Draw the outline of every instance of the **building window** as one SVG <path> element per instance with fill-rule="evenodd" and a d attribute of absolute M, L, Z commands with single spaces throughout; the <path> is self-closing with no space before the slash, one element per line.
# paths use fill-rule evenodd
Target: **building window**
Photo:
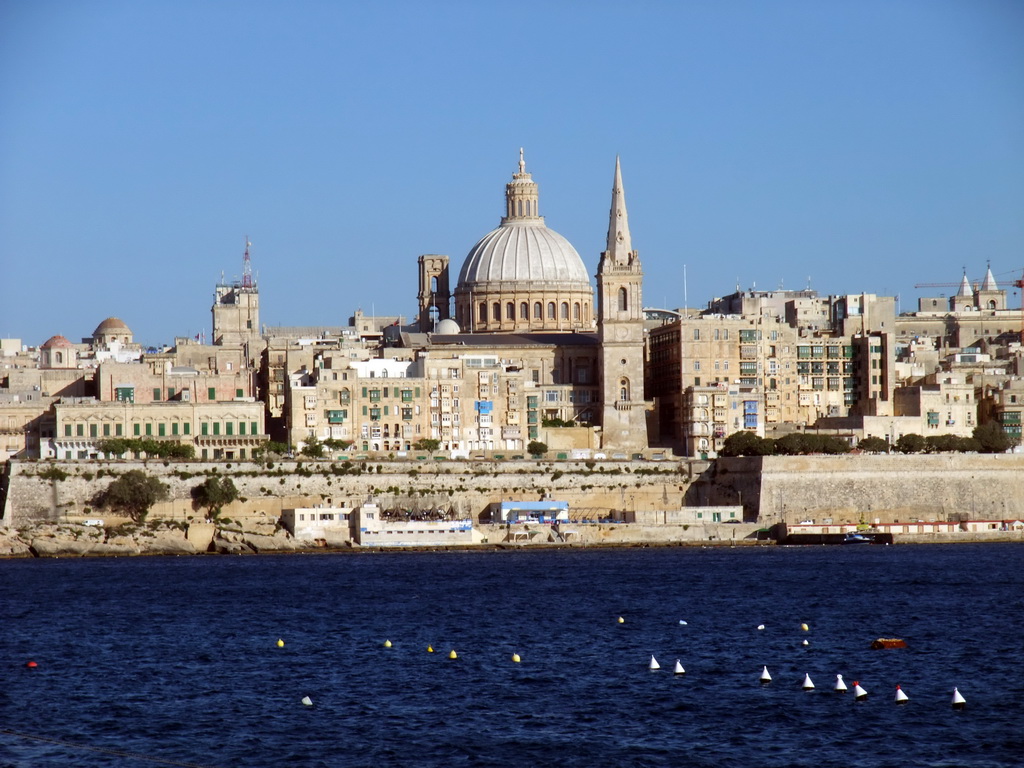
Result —
<path fill-rule="evenodd" d="M 548 319 L 552 320 L 556 319 L 556 308 L 554 302 L 549 302 L 547 306 L 547 315 Z"/>
<path fill-rule="evenodd" d="M 154 388 L 153 391 L 153 400 L 158 402 L 161 398 L 161 389 L 159 388 Z"/>
<path fill-rule="evenodd" d="M 479 322 L 487 322 L 487 307 L 485 302 L 481 302 L 479 306 Z"/>
<path fill-rule="evenodd" d="M 573 320 L 578 322 L 581 317 L 581 308 L 580 303 L 576 302 L 573 307 Z"/>
<path fill-rule="evenodd" d="M 208 387 L 208 400 L 212 402 L 212 401 L 216 401 L 216 387 Z"/>
<path fill-rule="evenodd" d="M 84 436 L 84 425 L 82 424 L 77 424 L 76 427 L 76 436 L 80 437 Z"/>
<path fill-rule="evenodd" d="M 65 436 L 67 437 L 71 437 L 72 435 L 72 425 L 70 424 L 66 424 L 65 427 Z"/>
<path fill-rule="evenodd" d="M 171 434 L 176 437 L 179 433 L 179 424 L 176 422 L 171 424 Z"/>
<path fill-rule="evenodd" d="M 534 305 L 534 311 L 533 316 L 535 320 L 543 320 L 542 311 L 542 306 L 540 302 L 536 302 Z"/>
<path fill-rule="evenodd" d="M 508 302 L 506 305 L 506 319 L 510 321 L 515 321 L 515 308 L 513 302 Z"/>
<path fill-rule="evenodd" d="M 569 304 L 566 302 L 562 302 L 560 307 L 561 315 L 561 319 L 568 320 L 569 318 Z"/>
<path fill-rule="evenodd" d="M 693 340 L 698 341 L 700 340 L 700 330 L 695 328 L 694 330 L 693 328 Z"/>
<path fill-rule="evenodd" d="M 495 322 L 499 322 L 501 318 L 500 305 L 497 301 L 492 304 L 492 315 Z"/>
<path fill-rule="evenodd" d="M 522 302 L 520 305 L 520 320 L 529 320 L 529 308 L 527 302 Z"/>
<path fill-rule="evenodd" d="M 618 289 L 618 311 L 623 312 L 628 311 L 628 295 L 625 286 Z"/>
<path fill-rule="evenodd" d="M 619 399 L 622 401 L 628 402 L 630 400 L 629 383 L 628 379 L 622 378 L 619 383 L 620 388 Z"/>
<path fill-rule="evenodd" d="M 237 389 L 236 390 L 236 398 L 241 398 L 244 396 L 243 391 L 243 389 L 239 388 Z"/>
<path fill-rule="evenodd" d="M 106 422 L 103 426 L 103 436 L 106 437 L 110 436 L 110 424 Z"/>
<path fill-rule="evenodd" d="M 162 436 L 161 437 L 165 436 L 165 425 L 164 423 L 160 423 L 159 425 L 158 423 L 158 436 Z"/>

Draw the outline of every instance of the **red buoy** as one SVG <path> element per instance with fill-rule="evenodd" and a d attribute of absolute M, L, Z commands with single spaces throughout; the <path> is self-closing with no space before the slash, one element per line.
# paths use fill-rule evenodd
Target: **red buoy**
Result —
<path fill-rule="evenodd" d="M 30 668 L 35 668 L 38 666 L 36 662 L 31 660 L 27 662 L 26 663 L 25 667 Z"/>

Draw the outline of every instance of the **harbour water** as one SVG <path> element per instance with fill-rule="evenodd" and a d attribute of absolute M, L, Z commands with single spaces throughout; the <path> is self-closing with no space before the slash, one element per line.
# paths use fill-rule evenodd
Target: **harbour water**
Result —
<path fill-rule="evenodd" d="M 2 767 L 187 765 L 191 766 L 1012 766 L 1024 765 L 1024 548 L 1014 544 L 920 546 L 713 548 L 469 552 L 0 561 L 0 763 Z M 866 702 L 832 691 L 837 673 L 869 691 Z M 891 636 L 905 638 L 905 650 L 871 650 L 872 639 Z M 968 701 L 963 712 L 949 706 L 955 685 Z M 911 699 L 900 707 L 892 700 L 898 683 Z M 809 693 L 800 689 L 806 673 L 817 687 Z M 763 665 L 774 681 L 757 683 Z M 672 674 L 678 658 L 687 674 Z M 652 654 L 662 669 L 647 669 Z"/>

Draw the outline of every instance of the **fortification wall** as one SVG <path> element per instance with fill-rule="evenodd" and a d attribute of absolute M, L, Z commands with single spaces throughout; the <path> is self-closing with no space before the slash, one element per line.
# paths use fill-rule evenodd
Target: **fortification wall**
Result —
<path fill-rule="evenodd" d="M 97 510 L 92 499 L 117 476 L 131 469 L 142 469 L 168 485 L 171 498 L 152 507 L 149 519 L 202 520 L 206 511 L 193 508 L 191 492 L 213 474 L 232 478 L 241 498 L 223 509 L 222 516 L 258 524 L 261 519 L 272 526 L 285 508 L 318 505 L 356 505 L 375 495 L 382 507 L 426 508 L 454 506 L 459 513 L 478 522 L 492 503 L 504 500 L 539 500 L 543 498 L 567 501 L 574 515 L 584 514 L 596 518 L 607 517 L 617 510 L 664 510 L 681 508 L 691 481 L 691 469 L 687 462 L 611 462 L 590 468 L 585 462 L 487 461 L 393 462 L 360 462 L 348 466 L 341 462 L 279 462 L 268 468 L 253 463 L 151 462 L 12 462 L 10 484 L 3 522 L 14 527 L 22 523 L 108 517 L 104 511 Z M 67 477 L 54 478 L 55 469 Z"/>
<path fill-rule="evenodd" d="M 831 521 L 856 523 L 861 521 L 889 523 L 913 520 L 947 520 L 955 514 L 972 519 L 1024 519 L 1024 454 L 938 454 L 934 455 L 866 455 L 738 458 L 721 459 L 702 476 L 700 484 L 713 488 L 716 495 L 733 501 L 740 497 L 748 515 L 755 510 L 763 524 Z"/>

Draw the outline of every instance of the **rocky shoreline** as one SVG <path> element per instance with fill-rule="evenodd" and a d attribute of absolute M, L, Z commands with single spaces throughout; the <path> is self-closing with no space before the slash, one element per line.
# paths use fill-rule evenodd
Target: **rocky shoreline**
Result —
<path fill-rule="evenodd" d="M 0 558 L 18 558 L 223 554 L 248 554 L 303 551 L 309 549 L 308 543 L 298 541 L 282 530 L 267 534 L 221 529 L 190 531 L 188 526 L 160 523 L 151 526 L 123 527 L 112 529 L 72 523 L 40 523 L 19 530 L 0 528 Z"/>

